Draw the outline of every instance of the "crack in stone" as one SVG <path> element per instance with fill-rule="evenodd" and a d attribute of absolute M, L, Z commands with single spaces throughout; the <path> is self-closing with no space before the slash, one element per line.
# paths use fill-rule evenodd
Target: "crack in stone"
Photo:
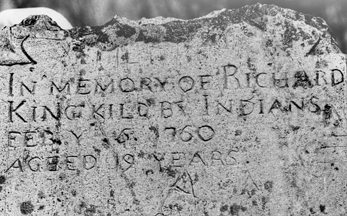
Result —
<path fill-rule="evenodd" d="M 32 64 L 34 65 L 38 63 L 26 52 L 26 51 L 24 47 L 24 42 L 31 36 L 29 35 L 25 37 L 21 43 L 21 49 L 24 54 L 30 61 L 31 62 L 27 64 Z"/>
<path fill-rule="evenodd" d="M 22 61 L 20 62 L 4 63 L 0 63 L 0 66 L 7 66 L 22 65 L 26 65 L 30 64 L 34 65 L 37 64 L 37 60 L 36 62 L 27 52 L 24 47 L 24 43 L 30 36 L 31 35 L 27 35 L 21 42 L 20 46 L 21 50 L 26 57 L 30 62 L 26 62 Z M 7 60 L 10 61 L 12 60 Z"/>
<path fill-rule="evenodd" d="M 307 57 L 309 55 L 314 55 L 316 47 L 317 47 L 321 40 L 321 37 L 319 37 L 318 41 L 315 43 L 309 51 L 310 52 L 306 53 L 305 57 Z"/>

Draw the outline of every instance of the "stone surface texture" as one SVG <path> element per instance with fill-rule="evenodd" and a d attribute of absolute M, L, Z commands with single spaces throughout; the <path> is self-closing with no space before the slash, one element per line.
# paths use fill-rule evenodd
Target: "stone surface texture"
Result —
<path fill-rule="evenodd" d="M 236 9 L 216 11 L 204 17 L 191 20 L 160 18 L 132 21 L 117 16 L 103 26 L 91 27 L 77 27 L 66 32 L 47 16 L 31 16 L 17 25 L 0 30 L 0 135 L 1 142 L 0 153 L 0 215 L 74 215 L 97 216 L 134 215 L 155 216 L 289 215 L 320 215 L 339 216 L 347 214 L 346 117 L 346 57 L 338 48 L 328 25 L 321 19 L 272 5 L 257 4 Z"/>

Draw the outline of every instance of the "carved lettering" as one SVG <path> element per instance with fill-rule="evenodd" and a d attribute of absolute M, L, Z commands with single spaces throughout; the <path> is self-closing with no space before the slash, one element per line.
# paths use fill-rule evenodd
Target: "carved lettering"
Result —
<path fill-rule="evenodd" d="M 183 167 L 184 165 L 184 161 L 181 160 L 185 160 L 185 153 L 183 152 L 172 152 L 171 154 L 171 158 L 172 162 L 171 162 L 173 167 Z"/>
<path fill-rule="evenodd" d="M 310 79 L 309 78 L 306 72 L 304 71 L 297 71 L 294 76 L 295 80 L 295 83 L 293 85 L 293 89 L 298 88 L 296 87 L 301 87 L 305 89 L 310 88 L 313 86 Z"/>
<path fill-rule="evenodd" d="M 162 101 L 164 102 L 160 102 L 161 106 L 161 116 L 165 118 L 168 118 L 172 116 L 173 114 L 172 108 L 172 104 L 171 103 L 167 101 Z"/>
<path fill-rule="evenodd" d="M 251 114 L 254 110 L 254 105 L 255 103 L 251 101 L 253 98 L 253 97 L 249 99 L 242 99 L 240 102 L 240 108 L 241 114 L 239 115 L 243 116 L 246 116 Z"/>
<path fill-rule="evenodd" d="M 313 109 L 309 109 L 309 111 L 313 113 L 320 114 L 321 110 L 320 106 L 315 102 L 319 99 L 317 97 L 313 96 L 312 96 L 309 101 L 309 103 L 315 108 Z"/>
<path fill-rule="evenodd" d="M 335 86 L 340 84 L 344 82 L 344 74 L 338 69 L 333 69 L 331 74 L 331 78 L 332 86 Z"/>
<path fill-rule="evenodd" d="M 316 77 L 315 79 L 316 85 L 320 86 L 321 84 L 320 85 L 321 81 L 320 83 L 321 78 L 323 80 L 325 85 L 329 84 L 328 83 L 326 79 L 325 78 L 326 73 L 324 71 L 318 70 L 316 72 Z M 324 75 L 319 75 L 322 74 Z"/>
<path fill-rule="evenodd" d="M 82 117 L 82 113 L 81 108 L 85 107 L 84 106 L 84 104 L 80 104 L 82 105 L 70 105 L 66 106 L 65 110 L 64 111 L 64 115 L 65 115 L 67 119 L 72 120 L 74 120 Z"/>
<path fill-rule="evenodd" d="M 70 95 L 70 82 L 68 81 L 64 83 L 66 84 L 62 87 L 61 87 L 57 85 L 52 81 L 51 84 L 50 90 L 50 94 L 53 95 L 54 93 L 54 89 L 55 89 L 60 93 L 62 93 L 66 88 L 66 94 Z"/>
<path fill-rule="evenodd" d="M 124 106 L 127 104 L 120 104 L 120 112 L 121 118 L 126 119 L 130 119 L 134 118 L 133 115 L 129 114 L 126 114 L 124 110 Z"/>
<path fill-rule="evenodd" d="M 140 83 L 140 88 L 143 90 L 145 88 L 152 92 L 153 92 L 152 90 L 151 83 L 152 83 L 151 79 L 146 77 L 147 78 L 141 78 Z"/>
<path fill-rule="evenodd" d="M 232 104 L 233 100 L 231 99 L 227 100 L 229 101 L 229 105 L 227 108 L 227 105 L 223 105 L 220 101 L 217 101 L 217 115 L 219 115 L 221 113 L 220 108 L 220 107 L 224 109 L 222 110 L 224 110 L 229 113 L 232 113 Z"/>
<path fill-rule="evenodd" d="M 149 112 L 149 108 L 147 104 L 140 102 L 138 102 L 138 114 L 140 117 L 144 117 L 148 118 L 149 117 L 148 112 Z"/>
<path fill-rule="evenodd" d="M 267 86 L 263 84 L 260 83 L 260 77 L 266 75 L 266 73 L 260 73 L 255 76 L 256 84 L 261 88 L 266 88 Z"/>
<path fill-rule="evenodd" d="M 91 87 L 92 83 L 91 82 L 89 79 L 85 79 L 81 77 L 78 79 L 77 90 L 77 94 L 85 95 L 90 94 L 91 90 L 92 92 Z"/>
<path fill-rule="evenodd" d="M 37 157 L 31 157 L 33 158 L 29 159 L 27 164 L 28 164 L 29 169 L 34 172 L 38 172 L 40 169 L 40 163 L 36 161 L 35 165 L 35 168 L 34 165 L 31 163 L 34 163 L 35 162 L 34 160 L 42 161 L 41 160 L 40 158 L 36 156 Z"/>
<path fill-rule="evenodd" d="M 269 113 L 273 113 L 273 110 L 277 110 L 275 109 L 282 111 L 280 112 L 284 112 L 284 109 L 281 103 L 276 99 L 271 106 L 270 110 L 269 108 Z"/>
<path fill-rule="evenodd" d="M 34 137 L 35 134 L 36 136 L 36 132 L 34 131 L 26 131 L 24 134 L 24 143 L 25 147 L 34 147 L 38 145 L 38 144 L 39 143 L 35 142 Z"/>
<path fill-rule="evenodd" d="M 222 159 L 222 153 L 220 151 L 216 150 L 214 150 L 211 154 L 211 165 L 213 166 L 215 163 L 225 165 L 224 161 Z"/>
<path fill-rule="evenodd" d="M 206 165 L 205 161 L 203 160 L 199 153 L 200 152 L 195 152 L 189 164 L 190 165 L 192 165 L 192 163 L 198 164 L 199 163 L 203 163 L 201 164 Z"/>
<path fill-rule="evenodd" d="M 24 117 L 17 112 L 26 102 L 26 100 L 22 100 L 16 107 L 16 108 L 13 107 L 14 101 L 8 101 L 9 103 L 9 122 L 13 122 L 13 114 L 15 114 L 21 121 L 26 122 L 28 121 L 24 119 Z"/>
<path fill-rule="evenodd" d="M 224 89 L 229 89 L 229 77 L 233 77 L 233 80 L 236 81 L 237 87 L 237 88 L 241 88 L 241 85 L 239 79 L 236 77 L 235 76 L 238 71 L 238 69 L 235 65 L 231 64 L 227 64 L 229 65 L 223 66 L 224 76 Z M 230 72 L 231 71 L 233 72 Z"/>
<path fill-rule="evenodd" d="M 43 106 L 44 110 L 43 111 L 42 120 L 45 121 L 47 120 L 47 113 L 49 113 L 52 118 L 58 121 L 60 120 L 61 116 L 61 109 L 59 101 L 56 106 L 56 113 L 54 114 L 51 110 L 51 109 L 46 106 Z"/>
<path fill-rule="evenodd" d="M 193 78 L 189 76 L 184 76 L 179 79 L 179 86 L 183 92 L 187 92 L 193 89 L 195 84 L 195 82 Z"/>
<path fill-rule="evenodd" d="M 212 76 L 210 75 L 202 75 L 198 76 L 200 77 L 200 86 L 202 90 L 207 90 L 206 87 L 206 85 L 210 83 Z"/>
<path fill-rule="evenodd" d="M 162 91 L 165 91 L 165 87 L 168 83 L 167 78 L 163 79 L 165 80 L 163 81 L 158 77 L 153 78 L 156 80 L 157 80 L 160 85 L 158 86 L 160 86 Z"/>
<path fill-rule="evenodd" d="M 59 156 L 53 156 L 51 157 L 47 157 L 47 167 L 48 171 L 56 171 L 58 170 Z"/>
<path fill-rule="evenodd" d="M 99 92 L 98 89 L 102 90 L 100 91 L 101 93 L 105 93 L 105 92 L 109 87 L 110 89 L 109 93 L 113 93 L 114 91 L 114 80 L 112 79 L 109 80 L 111 81 L 107 84 L 103 86 L 101 82 L 100 84 L 96 79 L 96 82 L 95 93 L 98 93 Z"/>
<path fill-rule="evenodd" d="M 79 156 L 67 156 L 66 159 L 66 165 L 68 170 L 76 170 L 75 159 L 79 158 L 77 157 Z"/>
<path fill-rule="evenodd" d="M 95 167 L 97 162 L 97 158 L 95 156 L 91 155 L 84 155 L 83 158 L 83 165 L 84 169 L 89 170 L 90 170 Z"/>
<path fill-rule="evenodd" d="M 294 101 L 290 101 L 289 107 L 289 111 L 292 112 L 292 105 L 293 105 L 298 109 L 302 111 L 303 111 L 304 107 L 304 102 L 302 99 L 301 104 L 301 106 L 300 106 Z"/>
<path fill-rule="evenodd" d="M 135 163 L 135 159 L 134 155 L 131 154 L 127 154 L 123 156 L 123 158 L 124 162 L 128 165 L 127 167 L 123 169 L 123 173 L 130 169 L 134 164 Z"/>
<path fill-rule="evenodd" d="M 13 87 L 14 77 L 14 73 L 10 73 L 9 84 L 9 96 L 14 96 L 13 93 Z"/>
<path fill-rule="evenodd" d="M 93 118 L 95 118 L 99 117 L 103 119 L 105 119 L 104 112 L 105 111 L 101 108 L 103 108 L 104 104 L 99 105 L 96 109 L 96 106 L 94 105 L 92 105 L 92 114 Z M 100 109 L 102 109 L 102 110 L 101 112 Z"/>
<path fill-rule="evenodd" d="M 187 125 L 181 130 L 180 134 L 180 138 L 183 142 L 187 142 L 192 140 L 193 136 L 192 132 L 190 132 L 192 131 L 188 129 L 193 127 L 191 125 Z"/>
<path fill-rule="evenodd" d="M 128 78 L 125 78 L 121 79 L 119 83 L 119 87 L 122 92 L 131 92 L 135 90 L 135 84 L 133 80 L 127 77 Z"/>
<path fill-rule="evenodd" d="M 288 81 L 287 74 L 285 74 L 284 78 L 276 78 L 276 74 L 274 72 L 272 77 L 273 81 L 273 86 L 279 88 L 288 88 L 289 86 Z"/>
<path fill-rule="evenodd" d="M 207 125 L 203 125 L 198 128 L 198 135 L 200 139 L 204 141 L 208 141 L 212 139 L 214 137 L 215 133 L 214 129 L 211 126 Z"/>
<path fill-rule="evenodd" d="M 11 147 L 18 147 L 18 145 L 19 144 L 17 144 L 17 145 L 13 143 L 16 141 L 19 142 L 16 140 L 19 138 L 17 137 L 21 137 L 21 132 L 15 131 L 9 131 L 8 134 L 8 146 Z"/>
<path fill-rule="evenodd" d="M 6 173 L 12 168 L 17 169 L 19 169 L 20 172 L 23 172 L 23 169 L 22 164 L 20 160 L 21 159 L 16 159 L 10 166 L 7 170 L 6 168 L 5 174 Z"/>
<path fill-rule="evenodd" d="M 32 81 L 32 87 L 30 88 L 25 84 L 22 82 L 21 81 L 20 88 L 20 95 L 23 96 L 24 94 L 24 89 L 25 89 L 32 95 L 36 94 L 35 93 L 36 83 L 37 83 L 36 81 Z"/>
<path fill-rule="evenodd" d="M 115 140 L 119 143 L 122 144 L 120 143 L 125 143 L 126 141 L 130 139 L 130 134 L 132 133 L 132 129 L 130 128 L 125 128 L 118 134 L 120 135 L 118 135 L 114 133 Z"/>

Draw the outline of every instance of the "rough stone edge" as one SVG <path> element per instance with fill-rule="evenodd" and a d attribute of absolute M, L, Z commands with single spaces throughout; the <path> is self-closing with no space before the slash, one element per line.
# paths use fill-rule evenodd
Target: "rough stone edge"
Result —
<path fill-rule="evenodd" d="M 53 21 L 48 16 L 42 15 L 31 16 L 23 20 L 20 24 L 5 28 L 0 31 L 0 37 L 3 37 L 0 43 L 1 52 L 13 53 L 18 56 L 16 60 L 10 59 L 4 59 L 0 60 L 0 66 L 11 66 L 17 64 L 35 64 L 36 62 L 31 59 L 22 43 L 29 38 L 33 39 L 38 38 L 52 40 L 63 40 L 69 37 L 73 42 L 72 50 L 83 54 L 85 46 L 95 46 L 102 50 L 107 51 L 138 42 L 157 44 L 162 42 L 179 43 L 189 42 L 202 29 L 208 27 L 214 31 L 221 33 L 230 25 L 245 22 L 257 28 L 262 31 L 266 31 L 266 22 L 262 18 L 266 15 L 275 16 L 279 14 L 286 19 L 303 22 L 319 31 L 321 36 L 318 42 L 322 39 L 327 40 L 332 46 L 335 53 L 342 53 L 333 37 L 332 30 L 322 18 L 316 17 L 292 10 L 276 6 L 257 3 L 253 5 L 249 5 L 236 9 L 223 9 L 218 11 L 214 11 L 203 17 L 187 20 L 160 17 L 148 19 L 143 18 L 137 21 L 131 20 L 117 16 L 102 26 L 94 26 L 76 27 L 67 31 L 62 29 Z M 21 41 L 21 50 L 13 50 L 13 38 Z M 215 32 L 211 37 L 212 40 L 217 37 Z M 288 40 L 292 40 L 290 36 L 286 36 Z"/>
<path fill-rule="evenodd" d="M 112 50 L 120 46 L 125 46 L 134 42 L 155 43 L 165 42 L 180 43 L 189 41 L 199 29 L 212 24 L 217 26 L 223 31 L 229 25 L 244 22 L 256 27 L 263 31 L 265 30 L 265 23 L 256 19 L 266 15 L 275 16 L 280 13 L 285 18 L 292 20 L 305 22 L 306 24 L 315 28 L 322 33 L 324 37 L 331 37 L 331 43 L 336 49 L 339 54 L 341 52 L 333 36 L 332 30 L 322 18 L 316 17 L 289 9 L 283 8 L 273 5 L 269 5 L 257 3 L 253 5 L 249 5 L 236 9 L 224 9 L 212 12 L 205 16 L 199 18 L 187 20 L 172 18 L 163 18 L 163 17 L 147 19 L 143 19 L 136 21 L 130 20 L 117 16 L 102 26 L 88 27 L 75 27 L 69 31 L 71 37 L 84 43 L 89 46 L 93 46 L 99 43 L 99 47 L 104 50 Z"/>

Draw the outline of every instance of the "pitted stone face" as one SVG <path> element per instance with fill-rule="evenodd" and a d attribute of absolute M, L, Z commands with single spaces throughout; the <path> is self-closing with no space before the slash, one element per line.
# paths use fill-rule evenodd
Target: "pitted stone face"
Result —
<path fill-rule="evenodd" d="M 0 111 L 1 133 L 0 181 L 1 215 L 146 215 L 150 216 L 199 215 L 345 215 L 346 211 L 343 204 L 347 200 L 346 177 L 346 59 L 337 46 L 328 26 L 322 19 L 270 5 L 257 4 L 233 10 L 221 10 L 198 19 L 188 20 L 157 18 L 132 21 L 116 17 L 104 26 L 75 28 L 69 31 L 63 30 L 47 17 L 33 16 L 19 24 L 0 31 Z"/>

